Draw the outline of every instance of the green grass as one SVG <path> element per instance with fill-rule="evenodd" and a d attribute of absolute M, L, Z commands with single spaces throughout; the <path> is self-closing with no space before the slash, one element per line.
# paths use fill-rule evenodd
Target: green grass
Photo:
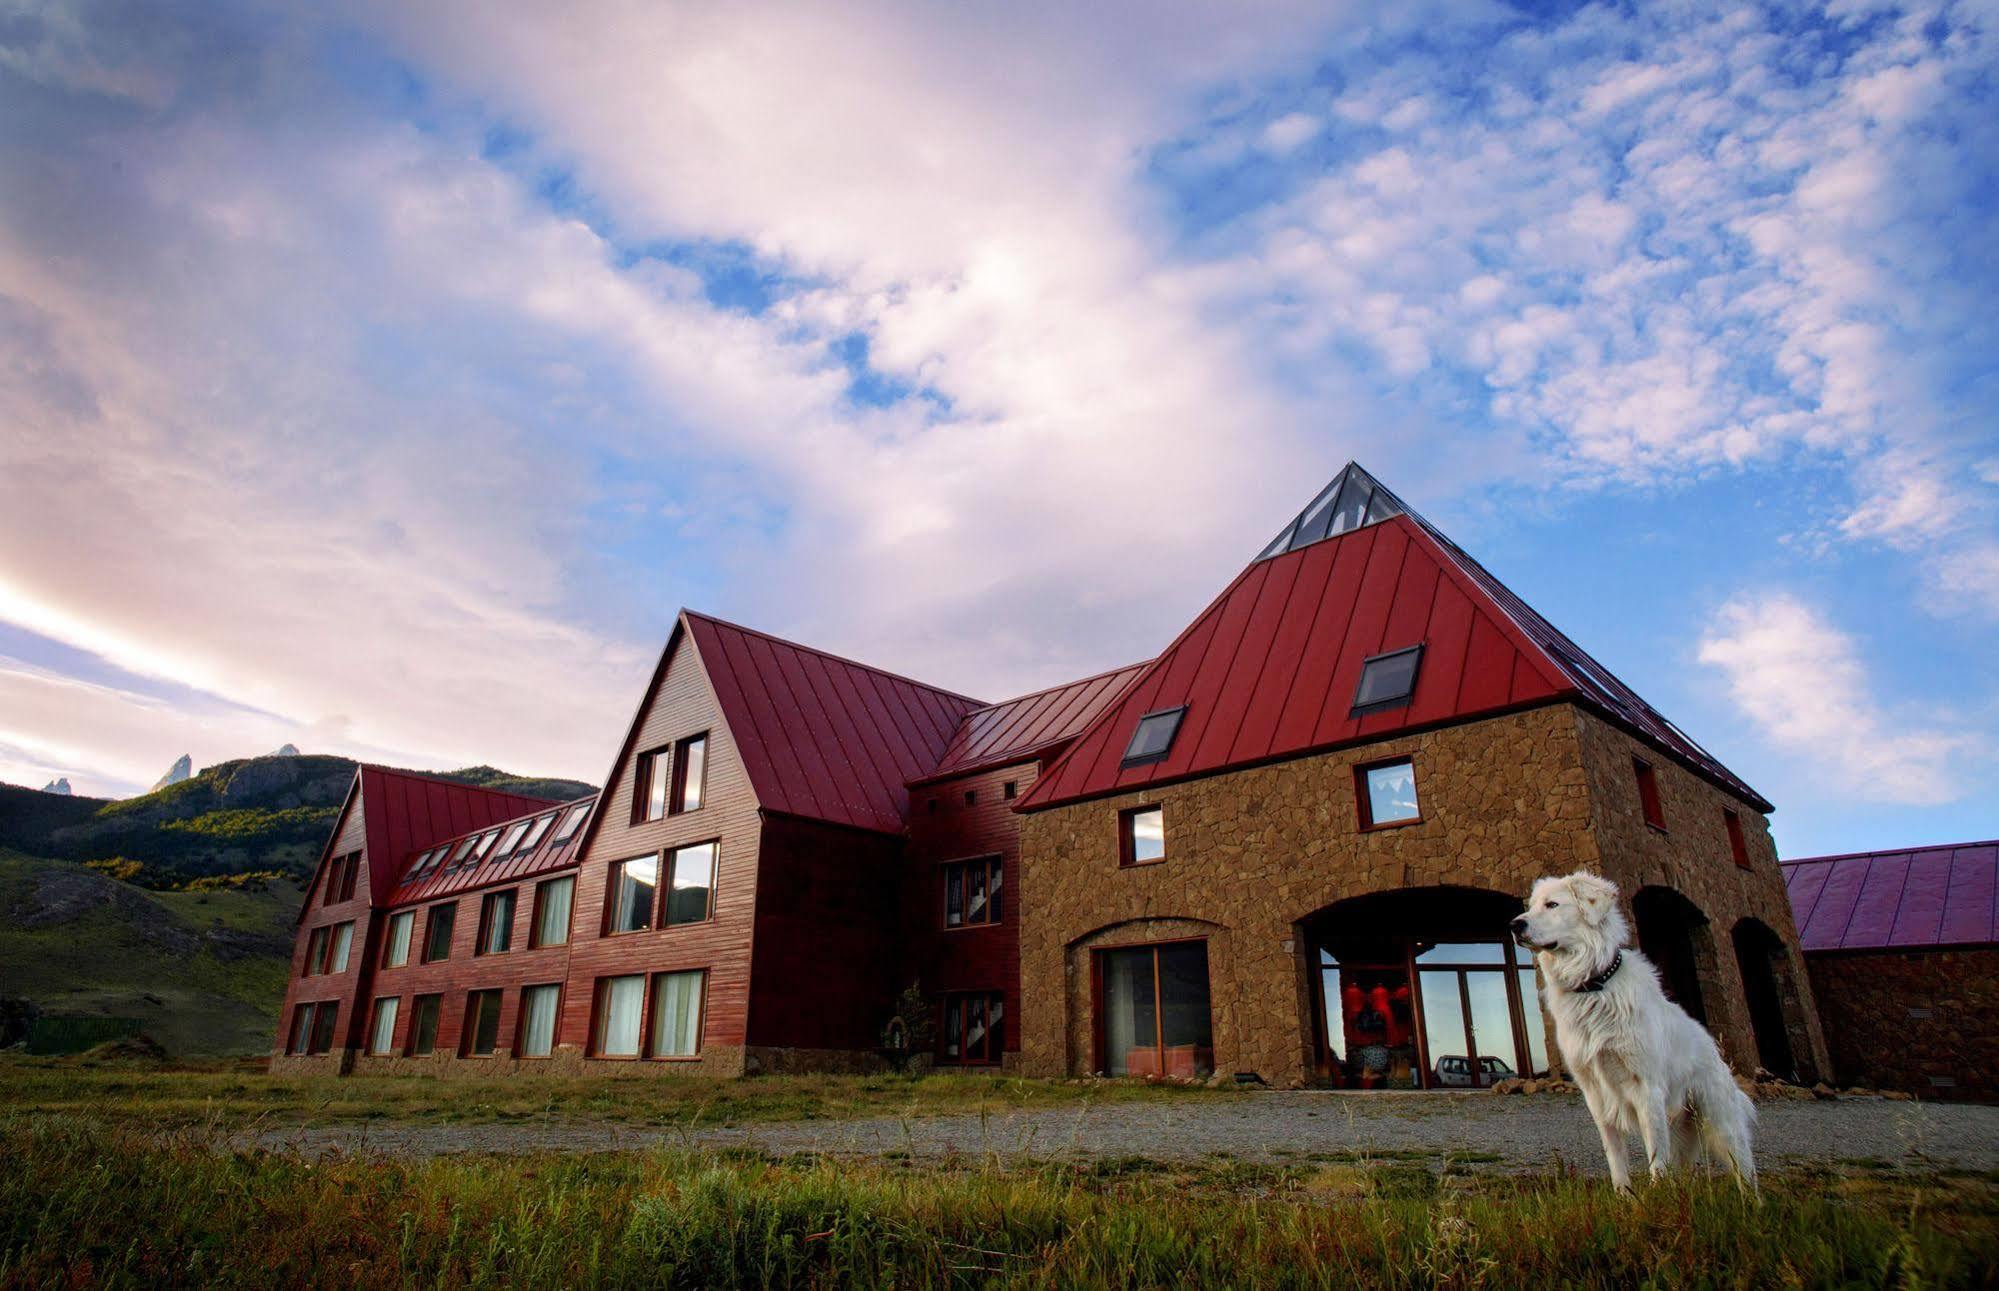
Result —
<path fill-rule="evenodd" d="M 437 1286 L 930 1286 L 1615 1287 L 1884 1287 L 1989 1285 L 1999 1262 L 1999 1215 L 1989 1181 L 1774 1176 L 1758 1201 L 1712 1179 L 1662 1185 L 1623 1200 L 1597 1182 L 1561 1177 L 1466 1176 L 1357 1165 L 1266 1167 L 869 1164 L 692 1152 L 385 1161 L 232 1152 L 197 1134 L 159 1138 L 57 1118 L 0 1127 L 0 1285 Z"/>
<path fill-rule="evenodd" d="M 108 1124 L 148 1127 L 359 1124 L 374 1121 L 479 1124 L 535 1119 L 654 1127 L 989 1112 L 1138 1100 L 1235 1099 L 1249 1096 L 1224 1090 L 1120 1082 L 1075 1084 L 966 1075 L 770 1076 L 723 1082 L 699 1077 L 643 1079 L 514 1075 L 487 1079 L 392 1076 L 270 1076 L 253 1062 L 153 1066 L 123 1061 L 97 1063 L 86 1057 L 53 1059 L 0 1056 L 0 1125 L 48 1115 L 83 1116 Z"/>

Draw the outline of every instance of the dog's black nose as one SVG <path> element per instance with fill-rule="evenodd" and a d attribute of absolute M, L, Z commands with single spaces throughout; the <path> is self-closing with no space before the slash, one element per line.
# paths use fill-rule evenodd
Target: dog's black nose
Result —
<path fill-rule="evenodd" d="M 1513 919 L 1510 926 L 1516 933 L 1524 931 L 1527 922 L 1525 914 Z"/>

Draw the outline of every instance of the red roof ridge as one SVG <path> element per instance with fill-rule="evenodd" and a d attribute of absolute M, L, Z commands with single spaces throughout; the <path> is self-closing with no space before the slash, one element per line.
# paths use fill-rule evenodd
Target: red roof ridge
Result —
<path fill-rule="evenodd" d="M 419 771 L 370 762 L 356 762 L 357 773 L 363 770 L 446 785 L 456 788 L 556 805 L 562 802 L 575 800 L 550 799 L 455 779 L 436 772 Z M 597 791 L 585 797 L 596 796 Z"/>
<path fill-rule="evenodd" d="M 751 636 L 831 660 L 970 704 L 980 709 L 997 706 L 980 699 L 957 692 L 887 669 L 699 611 L 683 607 L 682 614 Z"/>

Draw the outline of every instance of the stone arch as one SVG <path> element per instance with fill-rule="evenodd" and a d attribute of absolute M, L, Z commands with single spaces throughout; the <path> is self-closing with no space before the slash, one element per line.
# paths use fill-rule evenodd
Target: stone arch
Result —
<path fill-rule="evenodd" d="M 1690 899 L 1675 889 L 1657 885 L 1642 887 L 1631 899 L 1635 934 L 1640 950 L 1656 965 L 1667 994 L 1697 1021 L 1709 1026 L 1709 1011 L 1704 984 L 1715 984 L 1717 968 L 1714 940 L 1708 918 Z"/>
<path fill-rule="evenodd" d="M 1731 936 L 1759 1065 L 1781 1078 L 1798 1081 L 1813 1075 L 1809 1035 L 1804 1023 L 1804 1008 L 1791 956 L 1781 937 L 1762 920 L 1745 916 L 1734 925 Z"/>
<path fill-rule="evenodd" d="M 1120 919 L 1100 926 L 1071 940 L 1065 947 L 1066 1068 L 1073 1073 L 1091 1073 L 1100 1068 L 1098 952 L 1163 943 L 1203 942 L 1206 948 L 1212 1047 L 1218 1065 L 1238 1050 L 1240 1000 L 1215 987 L 1238 980 L 1229 926 L 1211 920 L 1185 915 L 1160 915 Z"/>

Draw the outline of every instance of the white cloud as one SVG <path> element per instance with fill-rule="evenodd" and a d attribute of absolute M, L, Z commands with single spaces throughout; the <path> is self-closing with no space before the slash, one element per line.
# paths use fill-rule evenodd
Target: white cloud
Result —
<path fill-rule="evenodd" d="M 1876 699 L 1854 640 L 1794 596 L 1770 593 L 1733 599 L 1716 614 L 1699 646 L 1699 660 L 1722 672 L 1733 700 L 1775 747 L 1804 764 L 1801 779 L 1829 778 L 1838 792 L 1871 801 L 1929 806 L 1954 801 L 1964 794 L 1964 760 L 1975 751 L 1976 741 L 1961 732 L 1888 710 Z"/>

